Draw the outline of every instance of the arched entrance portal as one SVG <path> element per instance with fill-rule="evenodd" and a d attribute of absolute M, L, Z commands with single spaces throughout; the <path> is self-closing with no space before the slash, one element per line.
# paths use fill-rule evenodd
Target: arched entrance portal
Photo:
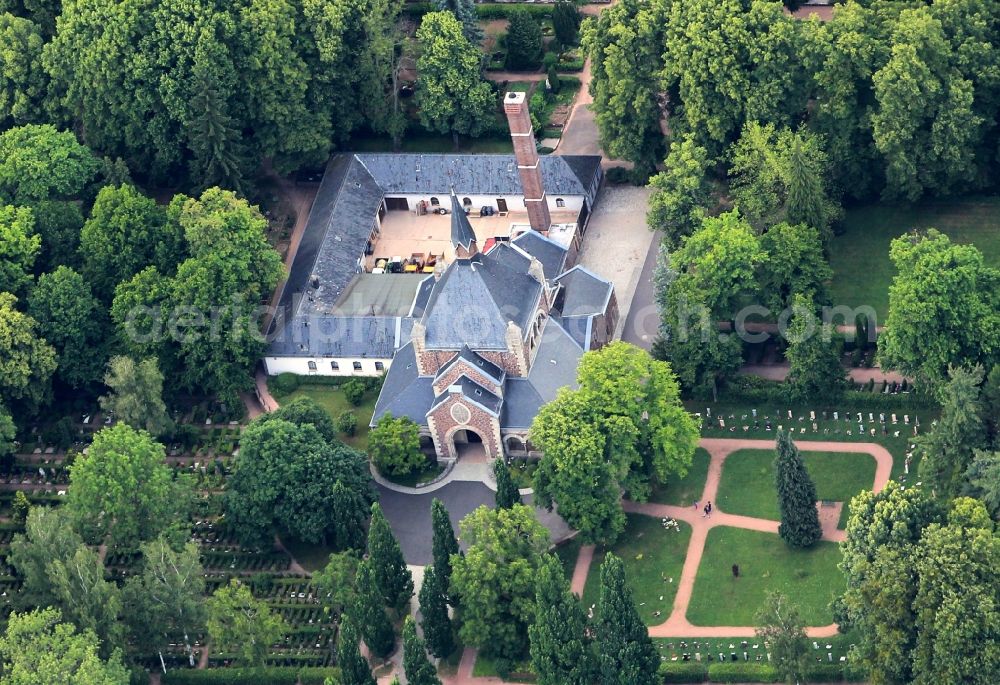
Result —
<path fill-rule="evenodd" d="M 459 460 L 469 462 L 487 460 L 487 454 L 482 436 L 475 430 L 468 428 L 460 428 L 453 433 L 451 437 L 454 453 Z"/>

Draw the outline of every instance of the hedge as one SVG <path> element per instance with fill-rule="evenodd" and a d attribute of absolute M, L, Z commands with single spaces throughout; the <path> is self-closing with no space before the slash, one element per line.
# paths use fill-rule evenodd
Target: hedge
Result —
<path fill-rule="evenodd" d="M 340 674 L 338 668 L 298 667 L 263 667 L 261 668 L 220 668 L 201 670 L 190 669 L 169 671 L 162 676 L 161 681 L 163 685 L 297 685 L 322 685 L 328 677 L 339 683 Z"/>
<path fill-rule="evenodd" d="M 692 683 L 703 682 L 708 679 L 708 669 L 705 664 L 698 662 L 662 662 L 657 671 L 662 683 Z"/>
<path fill-rule="evenodd" d="M 732 662 L 730 663 L 714 663 L 709 665 L 708 670 L 709 679 L 713 682 L 726 683 L 773 683 L 779 680 L 777 669 L 768 663 L 744 662 Z"/>
<path fill-rule="evenodd" d="M 711 683 L 774 683 L 782 681 L 775 666 L 768 663 L 744 662 L 713 663 L 708 665 L 707 669 L 700 663 L 671 663 L 661 663 L 660 672 L 664 683 L 704 682 L 706 676 Z M 860 682 L 864 680 L 863 675 L 844 665 L 830 663 L 808 666 L 805 678 L 806 682 L 821 683 Z M 681 667 L 695 666 L 690 672 L 681 672 Z M 690 679 L 684 681 L 685 676 Z"/>

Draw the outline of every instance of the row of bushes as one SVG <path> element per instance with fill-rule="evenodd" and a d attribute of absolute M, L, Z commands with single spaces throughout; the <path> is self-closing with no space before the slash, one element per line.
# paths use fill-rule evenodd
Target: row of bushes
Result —
<path fill-rule="evenodd" d="M 663 662 L 658 669 L 663 683 L 699 683 L 703 682 L 724 683 L 773 683 L 782 681 L 776 668 L 768 663 L 744 662 L 723 663 L 677 662 Z M 836 664 L 816 664 L 807 669 L 806 680 L 813 683 L 858 682 L 863 681 L 863 676 L 852 669 Z"/>
<path fill-rule="evenodd" d="M 350 377 L 336 376 L 303 376 L 292 373 L 283 373 L 269 379 L 269 388 L 276 399 L 280 399 L 292 393 L 304 384 L 328 386 L 342 389 L 350 402 L 357 405 L 364 394 L 370 391 L 376 391 L 380 389 L 384 379 L 384 375 L 374 376 L 354 376 Z"/>
<path fill-rule="evenodd" d="M 263 667 L 261 668 L 224 668 L 200 670 L 179 670 L 169 671 L 162 676 L 161 682 L 166 685 L 323 685 L 327 678 L 332 679 L 333 683 L 340 683 L 340 671 L 336 668 L 305 667 L 301 668 Z"/>
<path fill-rule="evenodd" d="M 524 11 L 538 18 L 547 18 L 552 16 L 553 10 L 553 4 L 498 3 L 485 3 L 476 5 L 476 11 L 480 20 L 508 19 L 513 11 Z M 403 6 L 402 15 L 412 18 L 417 19 L 430 12 L 437 10 L 437 5 L 432 2 L 408 2 Z"/>

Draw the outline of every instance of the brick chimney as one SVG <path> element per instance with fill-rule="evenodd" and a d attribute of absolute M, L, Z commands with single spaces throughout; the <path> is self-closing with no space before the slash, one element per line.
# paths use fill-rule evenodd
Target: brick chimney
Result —
<path fill-rule="evenodd" d="M 504 98 L 504 109 L 509 123 L 518 170 L 524 194 L 524 199 L 531 227 L 542 234 L 547 234 L 552 222 L 547 204 L 540 166 L 525 92 L 509 91 Z"/>

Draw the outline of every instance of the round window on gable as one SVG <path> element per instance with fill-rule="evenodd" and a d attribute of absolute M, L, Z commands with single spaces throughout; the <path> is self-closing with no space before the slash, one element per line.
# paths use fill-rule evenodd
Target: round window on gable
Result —
<path fill-rule="evenodd" d="M 430 204 L 433 206 L 439 206 L 440 204 L 439 199 L 436 197 L 431 197 L 430 200 Z"/>

